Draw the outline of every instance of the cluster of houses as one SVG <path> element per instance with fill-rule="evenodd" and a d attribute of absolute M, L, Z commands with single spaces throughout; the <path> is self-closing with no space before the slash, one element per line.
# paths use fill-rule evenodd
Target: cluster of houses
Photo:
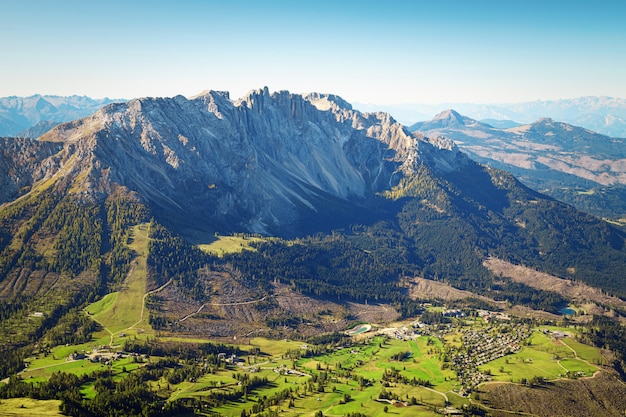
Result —
<path fill-rule="evenodd" d="M 383 335 L 400 340 L 415 340 L 421 335 L 432 335 L 438 337 L 443 337 L 444 334 L 452 328 L 452 324 L 441 324 L 432 326 L 418 320 L 413 322 L 410 326 L 406 326 L 397 328 L 385 328 L 381 329 L 376 332 L 377 335 Z M 461 309 L 446 309 L 442 311 L 443 316 L 447 317 L 462 318 L 467 315 Z"/>
<path fill-rule="evenodd" d="M 478 367 L 484 364 L 519 350 L 521 342 L 527 339 L 530 335 L 532 331 L 529 326 L 521 324 L 506 327 L 507 331 L 502 333 L 503 326 L 491 326 L 486 329 L 466 331 L 462 337 L 465 349 L 454 354 L 452 360 L 460 382 L 465 392 L 471 391 L 479 384 L 491 378 L 484 373 L 479 371 Z"/>
<path fill-rule="evenodd" d="M 84 351 L 80 352 L 75 351 L 68 356 L 67 361 L 85 360 L 85 359 L 90 361 L 93 363 L 103 363 L 107 365 L 114 361 L 118 360 L 129 355 L 139 355 L 135 353 L 131 354 L 127 354 L 119 351 L 112 352 L 108 346 L 95 346 L 90 354 Z"/>

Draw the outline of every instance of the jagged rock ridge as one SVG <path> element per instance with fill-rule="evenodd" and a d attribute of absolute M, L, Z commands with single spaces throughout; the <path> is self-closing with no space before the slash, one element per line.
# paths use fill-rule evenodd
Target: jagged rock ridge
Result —
<path fill-rule="evenodd" d="M 253 91 L 237 101 L 232 101 L 227 93 L 210 91 L 189 99 L 179 96 L 171 98 L 145 98 L 109 105 L 87 118 L 60 125 L 41 137 L 40 142 L 63 143 L 63 150 L 53 157 L 56 161 L 44 177 L 63 176 L 74 178 L 72 190 L 86 198 L 101 198 L 119 185 L 137 193 L 165 217 L 181 219 L 210 227 L 264 233 L 295 231 L 306 223 L 308 216 L 324 213 L 325 217 L 335 209 L 349 215 L 354 207 L 367 209 L 373 195 L 396 185 L 403 176 L 414 173 L 417 165 L 424 163 L 439 171 L 454 171 L 468 161 L 450 141 L 439 139 L 431 141 L 420 134 L 413 134 L 386 113 L 359 113 L 337 96 L 320 94 L 298 95 L 284 91 L 271 93 L 265 88 Z"/>

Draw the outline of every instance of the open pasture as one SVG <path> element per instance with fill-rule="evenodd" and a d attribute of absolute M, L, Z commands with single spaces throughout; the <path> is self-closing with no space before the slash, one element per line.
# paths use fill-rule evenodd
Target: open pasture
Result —
<path fill-rule="evenodd" d="M 492 361 L 480 367 L 483 372 L 490 372 L 496 381 L 519 382 L 524 379 L 529 380 L 536 377 L 548 379 L 548 380 L 563 377 L 569 372 L 582 372 L 588 376 L 594 373 L 599 368 L 578 358 L 580 357 L 597 358 L 600 353 L 593 353 L 592 350 L 598 350 L 577 342 L 568 337 L 562 338 L 557 338 L 536 329 L 529 339 L 527 345 L 517 352 Z M 580 356 L 576 348 L 580 349 Z"/>

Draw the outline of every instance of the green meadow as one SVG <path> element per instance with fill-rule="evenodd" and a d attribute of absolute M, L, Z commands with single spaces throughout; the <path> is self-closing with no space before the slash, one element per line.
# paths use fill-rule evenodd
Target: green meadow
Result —
<path fill-rule="evenodd" d="M 491 372 L 493 379 L 497 381 L 519 382 L 524 378 L 528 380 L 536 377 L 548 379 L 553 379 L 563 377 L 569 372 L 582 372 L 586 376 L 590 376 L 600 368 L 589 362 L 589 359 L 601 361 L 598 349 L 580 343 L 569 337 L 557 339 L 536 329 L 528 340 L 528 344 L 517 352 L 492 361 L 480 367 L 483 372 Z M 558 329 L 567 331 L 571 333 L 573 329 Z"/>
<path fill-rule="evenodd" d="M 279 341 L 256 338 L 251 341 L 250 346 L 259 347 L 264 356 L 258 357 L 254 377 L 267 378 L 269 384 L 248 393 L 246 402 L 229 403 L 213 410 L 226 417 L 240 417 L 242 409 L 249 411 L 254 403 L 263 397 L 269 397 L 284 390 L 291 390 L 294 394 L 293 408 L 285 404 L 280 406 L 282 416 L 313 416 L 318 409 L 326 415 L 342 416 L 348 413 L 360 412 L 370 416 L 383 416 L 385 407 L 391 410 L 387 413 L 402 416 L 431 416 L 435 410 L 445 406 L 448 395 L 454 396 L 454 403 L 460 406 L 468 404 L 468 400 L 447 392 L 454 386 L 454 371 L 441 369 L 440 355 L 441 341 L 423 336 L 414 341 L 389 340 L 382 337 L 373 337 L 365 344 L 342 348 L 316 357 L 293 360 L 285 357 L 285 352 L 302 349 L 304 343 L 293 341 Z M 170 387 L 172 394 L 170 399 L 189 398 L 201 399 L 213 390 L 228 392 L 236 387 L 237 381 L 233 376 L 235 372 L 244 372 L 252 360 L 247 358 L 245 367 L 206 375 L 192 383 L 187 381 Z M 385 369 L 395 369 L 408 378 L 427 379 L 434 384 L 429 388 L 398 383 L 385 388 L 381 381 Z M 383 390 L 393 393 L 404 402 L 414 398 L 420 405 L 399 406 L 377 400 Z M 328 373 L 330 380 L 322 391 L 308 389 L 310 378 L 323 372 Z M 394 355 L 411 352 L 407 359 L 401 361 L 393 360 Z M 280 371 L 294 367 L 302 375 L 284 374 Z M 358 382 L 360 376 L 370 381 L 365 386 Z"/>
<path fill-rule="evenodd" d="M 461 333 L 457 328 L 441 338 L 421 335 L 414 340 L 390 339 L 384 336 L 367 335 L 350 346 L 339 347 L 317 355 L 298 357 L 306 352 L 307 343 L 301 341 L 255 338 L 240 347 L 244 353 L 239 364 L 224 366 L 192 380 L 188 379 L 176 384 L 167 382 L 167 373 L 159 379 L 150 382 L 151 389 L 170 401 L 190 399 L 205 401 L 213 394 L 234 394 L 239 388 L 238 374 L 269 381 L 247 392 L 245 396 L 210 410 L 226 417 L 240 417 L 243 411 L 250 415 L 255 404 L 287 390 L 291 398 L 265 409 L 277 411 L 281 417 L 312 416 L 320 410 L 327 416 L 341 416 L 357 412 L 374 417 L 391 415 L 398 416 L 433 416 L 446 406 L 460 408 L 471 403 L 468 398 L 457 395 L 460 385 L 450 365 L 443 362 L 446 352 L 451 346 L 458 347 Z M 603 360 L 598 350 L 568 337 L 557 339 L 543 328 L 534 331 L 519 351 L 483 365 L 481 370 L 490 372 L 495 381 L 515 382 L 536 377 L 551 379 L 593 374 L 598 368 L 593 363 Z M 56 347 L 47 356 L 32 359 L 28 370 L 21 375 L 24 379 L 35 383 L 47 379 L 55 370 L 83 375 L 97 370 L 108 369 L 112 371 L 114 381 L 120 381 L 145 363 L 159 361 L 158 357 L 145 358 L 142 365 L 126 357 L 106 365 L 85 360 L 66 361 L 66 356 L 75 351 L 88 350 L 107 341 L 110 335 L 103 329 L 92 342 L 84 345 Z M 101 314 L 115 304 L 112 296 L 89 307 L 96 314 Z M 79 389 L 84 398 L 91 399 L 95 397 L 93 382 L 87 382 Z M 549 328 L 550 331 L 561 330 L 571 334 L 576 332 L 570 328 Z M 321 386 L 314 381 L 324 375 L 327 381 Z M 183 342 L 187 339 L 171 337 L 166 340 Z M 210 341 L 197 338 L 188 342 L 201 343 Z M 384 394 L 396 400 L 392 401 L 381 399 Z M 420 385 L 419 381 L 428 381 L 428 386 Z M 385 377 L 385 373 L 394 375 Z"/>
<path fill-rule="evenodd" d="M 213 242 L 206 244 L 199 244 L 198 247 L 203 251 L 207 253 L 214 254 L 220 257 L 232 253 L 239 253 L 245 250 L 254 251 L 255 249 L 251 245 L 252 243 L 264 240 L 264 239 L 256 237 L 228 236 L 217 236 Z"/>
<path fill-rule="evenodd" d="M 327 416 L 343 416 L 349 413 L 361 413 L 371 417 L 388 416 L 432 416 L 448 405 L 459 409 L 470 404 L 470 400 L 457 394 L 461 387 L 450 362 L 445 362 L 450 349 L 463 349 L 463 328 L 469 326 L 481 328 L 485 324 L 477 322 L 462 323 L 439 337 L 422 335 L 412 340 L 399 340 L 367 333 L 355 337 L 351 345 L 327 350 L 324 354 L 305 355 L 308 343 L 302 341 L 253 338 L 239 348 L 244 352 L 239 365 L 223 365 L 201 376 L 176 383 L 169 383 L 167 376 L 173 368 L 149 383 L 150 388 L 168 401 L 189 399 L 206 401 L 213 396 L 240 393 L 238 378 L 242 375 L 267 381 L 236 400 L 228 401 L 210 410 L 226 417 L 239 417 L 244 413 L 249 416 L 255 405 L 288 391 L 291 398 L 265 409 L 286 417 L 313 417 L 320 410 Z M 146 363 L 158 361 L 158 357 L 143 358 L 139 361 L 126 357 L 107 364 L 67 359 L 74 352 L 91 353 L 95 347 L 110 346 L 118 350 L 126 338 L 143 338 L 155 335 L 148 322 L 148 312 L 144 305 L 146 293 L 146 259 L 148 247 L 148 224 L 134 227 L 129 244 L 135 255 L 130 272 L 119 290 L 86 307 L 84 312 L 102 326 L 90 342 L 71 346 L 56 346 L 47 353 L 29 359 L 29 367 L 20 375 L 24 380 L 36 383 L 45 380 L 58 371 L 82 375 L 105 369 L 112 371 L 113 381 L 120 381 Z M 492 361 L 480 367 L 481 371 L 490 373 L 494 381 L 517 382 L 537 377 L 552 379 L 593 374 L 604 360 L 597 349 L 579 342 L 572 337 L 555 338 L 551 332 L 559 331 L 571 336 L 577 331 L 567 327 L 543 326 L 535 329 L 519 351 Z M 59 401 L 1 400 L 0 415 L 58 415 Z M 244 249 L 254 240 L 235 237 L 221 237 L 204 250 L 226 253 Z M 200 338 L 189 339 L 170 335 L 159 340 L 176 343 L 206 343 L 212 341 Z M 97 395 L 92 380 L 79 387 L 83 398 L 92 399 Z M 432 307 L 431 311 L 443 311 L 441 307 Z"/>

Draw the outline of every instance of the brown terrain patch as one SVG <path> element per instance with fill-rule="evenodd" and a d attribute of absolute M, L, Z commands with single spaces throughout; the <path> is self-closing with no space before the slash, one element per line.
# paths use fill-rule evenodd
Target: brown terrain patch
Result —
<path fill-rule="evenodd" d="M 530 318 L 536 319 L 555 320 L 562 318 L 563 317 L 555 314 L 540 310 L 535 310 L 525 306 L 518 305 L 514 305 L 506 309 L 507 313 L 517 317 Z"/>
<path fill-rule="evenodd" d="M 540 310 L 535 310 L 525 306 L 519 305 L 510 306 L 508 302 L 496 301 L 490 298 L 472 293 L 468 291 L 455 288 L 447 284 L 418 277 L 405 278 L 404 284 L 408 291 L 410 297 L 414 299 L 430 299 L 434 298 L 446 301 L 452 301 L 470 298 L 474 298 L 482 300 L 491 304 L 496 308 L 500 308 L 507 313 L 519 317 L 538 319 L 557 320 L 560 316 Z"/>
<path fill-rule="evenodd" d="M 560 278 L 526 267 L 512 264 L 508 262 L 495 258 L 489 258 L 483 263 L 492 273 L 506 277 L 516 282 L 522 283 L 537 289 L 556 292 L 576 303 L 581 304 L 585 307 L 584 303 L 589 302 L 608 307 L 615 307 L 626 308 L 626 302 L 616 297 L 605 294 L 600 290 L 580 282 Z M 597 311 L 586 311 L 589 314 L 597 314 Z M 593 305 L 585 305 L 591 310 L 593 309 Z"/>
<path fill-rule="evenodd" d="M 540 386 L 530 387 L 508 383 L 491 383 L 483 385 L 478 393 L 480 400 L 488 409 L 489 415 L 496 417 L 503 416 L 510 416 L 511 412 L 543 417 L 568 416 L 623 416 L 626 409 L 626 385 L 610 372 L 600 371 L 593 377 L 574 380 L 559 380 Z"/>
<path fill-rule="evenodd" d="M 407 287 L 409 296 L 414 299 L 426 299 L 437 298 L 442 300 L 451 301 L 469 298 L 477 298 L 491 303 L 495 302 L 493 300 L 483 296 L 479 296 L 467 291 L 458 289 L 444 283 L 417 277 L 406 278 L 404 283 Z"/>
<path fill-rule="evenodd" d="M 163 288 L 156 296 L 157 301 L 153 306 L 153 314 L 164 317 L 169 324 L 158 331 L 180 336 L 210 337 L 219 340 L 241 340 L 258 336 L 275 337 L 291 337 L 297 334 L 300 338 L 335 331 L 344 331 L 356 320 L 366 322 L 389 322 L 397 319 L 399 315 L 396 309 L 389 305 L 381 304 L 340 303 L 313 298 L 293 290 L 292 286 L 276 283 L 268 290 L 264 290 L 246 281 L 235 271 L 215 271 L 205 270 L 200 272 L 196 282 L 203 288 L 202 302 L 189 297 L 189 291 L 182 288 L 175 282 Z"/>

